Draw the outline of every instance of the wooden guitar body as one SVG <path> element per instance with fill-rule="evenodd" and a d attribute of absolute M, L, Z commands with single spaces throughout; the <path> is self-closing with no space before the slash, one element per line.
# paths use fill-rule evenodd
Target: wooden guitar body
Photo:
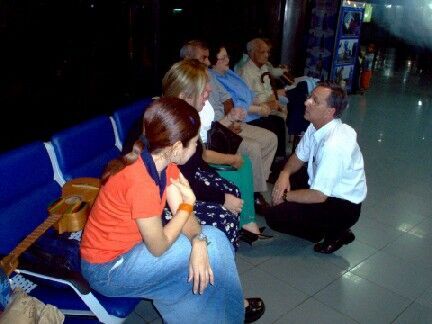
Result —
<path fill-rule="evenodd" d="M 96 198 L 100 187 L 100 183 L 99 179 L 91 178 L 78 178 L 70 181 L 65 184 L 62 190 L 62 197 L 53 202 L 48 208 L 49 215 L 44 222 L 40 225 L 22 241 L 6 256 L 0 262 L 0 266 L 8 276 L 18 267 L 18 257 L 48 229 L 53 225 L 61 235 L 64 232 L 72 232 L 82 230 L 87 220 L 90 209 Z"/>
<path fill-rule="evenodd" d="M 57 214 L 61 212 L 62 216 L 58 222 L 53 227 L 61 234 L 65 232 L 75 232 L 83 229 L 90 211 L 90 209 L 94 202 L 98 194 L 100 186 L 100 180 L 96 178 L 78 178 L 67 182 L 62 189 L 62 197 L 48 208 L 49 214 Z"/>

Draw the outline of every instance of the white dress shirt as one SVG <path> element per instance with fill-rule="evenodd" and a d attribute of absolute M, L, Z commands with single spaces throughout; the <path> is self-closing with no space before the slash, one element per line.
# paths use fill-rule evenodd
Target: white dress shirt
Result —
<path fill-rule="evenodd" d="M 296 155 L 302 161 L 308 163 L 307 170 L 309 178 L 310 189 L 318 190 L 329 197 L 334 197 L 344 199 L 356 204 L 361 202 L 366 198 L 367 190 L 363 158 L 357 140 L 357 135 L 353 128 L 348 125 L 342 123 L 341 119 L 335 119 L 317 130 L 310 124 L 296 149 Z"/>

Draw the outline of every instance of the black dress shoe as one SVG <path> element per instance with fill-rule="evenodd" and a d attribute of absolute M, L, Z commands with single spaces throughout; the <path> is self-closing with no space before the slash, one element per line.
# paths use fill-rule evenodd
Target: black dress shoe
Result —
<path fill-rule="evenodd" d="M 270 206 L 269 204 L 262 195 L 261 193 L 255 193 L 254 196 L 254 205 L 256 213 L 257 213 L 261 215 L 265 215 L 266 210 L 271 207 Z"/>
<path fill-rule="evenodd" d="M 330 254 L 338 250 L 344 245 L 345 245 L 349 244 L 355 240 L 355 235 L 350 231 L 352 230 L 347 230 L 339 239 L 335 240 L 324 240 L 324 242 L 315 244 L 314 247 L 314 251 L 317 252 L 321 253 Z"/>
<path fill-rule="evenodd" d="M 247 299 L 249 304 L 245 309 L 245 319 L 244 323 L 251 323 L 256 321 L 264 314 L 265 310 L 265 306 L 263 300 L 260 298 L 245 298 Z"/>

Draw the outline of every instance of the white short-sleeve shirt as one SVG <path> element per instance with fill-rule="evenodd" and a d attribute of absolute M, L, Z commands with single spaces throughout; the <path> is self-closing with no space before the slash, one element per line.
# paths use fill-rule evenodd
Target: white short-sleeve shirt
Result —
<path fill-rule="evenodd" d="M 199 133 L 200 134 L 200 138 L 203 143 L 207 143 L 207 133 L 208 131 L 211 127 L 212 122 L 213 122 L 215 117 L 215 113 L 213 107 L 207 99 L 203 108 L 199 113 L 199 114 L 201 125 Z"/>
<path fill-rule="evenodd" d="M 353 128 L 345 124 L 339 119 L 335 119 L 317 130 L 310 124 L 296 149 L 296 155 L 302 161 L 308 163 L 307 167 L 310 189 L 319 190 L 327 196 L 339 198 L 347 200 L 357 204 L 361 202 L 365 199 L 367 192 L 366 179 L 364 169 L 364 163 L 361 151 L 357 142 L 357 135 Z"/>

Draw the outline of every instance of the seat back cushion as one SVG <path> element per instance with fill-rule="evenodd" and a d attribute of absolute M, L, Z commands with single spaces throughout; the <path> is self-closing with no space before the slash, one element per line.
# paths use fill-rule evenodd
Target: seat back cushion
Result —
<path fill-rule="evenodd" d="M 151 98 L 148 98 L 134 102 L 130 105 L 117 110 L 113 113 L 113 117 L 116 124 L 119 138 L 123 146 L 124 146 L 130 134 L 131 129 L 135 127 L 137 123 L 141 127 L 142 120 L 143 114 L 146 108 L 151 104 L 152 100 Z"/>
<path fill-rule="evenodd" d="M 0 255 L 7 255 L 15 246 L 47 218 L 47 206 L 61 195 L 61 187 L 54 179 L 54 173 L 50 159 L 43 142 L 35 142 L 6 153 L 0 154 Z"/>
<path fill-rule="evenodd" d="M 53 135 L 51 141 L 53 145 L 60 169 L 66 181 L 80 177 L 100 177 L 107 163 L 111 160 L 119 156 L 120 152 L 115 145 L 115 134 L 110 120 L 108 116 L 100 116 L 65 130 Z"/>
<path fill-rule="evenodd" d="M 286 121 L 289 135 L 299 135 L 306 130 L 309 123 L 304 117 L 305 106 L 304 104 L 307 98 L 308 94 L 308 89 L 306 81 L 301 81 L 297 83 L 296 88 L 287 91 L 287 96 L 289 101 L 288 104 L 289 113 Z"/>

